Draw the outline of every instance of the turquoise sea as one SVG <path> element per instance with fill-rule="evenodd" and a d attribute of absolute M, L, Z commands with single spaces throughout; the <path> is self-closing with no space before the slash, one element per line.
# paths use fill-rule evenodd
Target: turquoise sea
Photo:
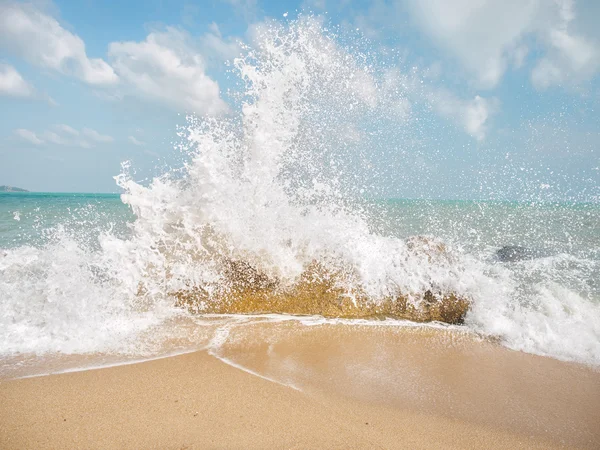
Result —
<path fill-rule="evenodd" d="M 0 248 L 7 249 L 25 245 L 42 246 L 50 240 L 56 230 L 61 229 L 86 240 L 88 244 L 93 245 L 99 233 L 111 230 L 124 237 L 127 233 L 126 224 L 134 219 L 131 209 L 122 203 L 119 194 L 50 193 L 10 192 L 0 193 Z"/>
<path fill-rule="evenodd" d="M 508 245 L 528 247 L 549 254 L 567 254 L 592 260 L 600 259 L 600 204 L 588 203 L 531 203 L 490 201 L 389 199 L 368 201 L 369 219 L 372 231 L 400 238 L 418 235 L 434 235 L 482 257 Z M 58 231 L 76 237 L 77 241 L 93 248 L 100 233 L 110 233 L 125 239 L 132 234 L 129 225 L 136 219 L 131 207 L 123 203 L 120 194 L 0 192 L 0 248 L 5 249 L 18 247 L 23 245 L 42 246 L 52 241 Z"/>
<path fill-rule="evenodd" d="M 135 354 L 142 351 L 134 344 L 138 338 L 181 312 L 164 294 L 172 280 L 158 267 L 163 266 L 191 284 L 202 276 L 194 249 L 202 244 L 192 221 L 201 219 L 197 211 L 190 217 L 191 205 L 170 210 L 163 202 L 133 201 L 134 195 L 38 193 L 1 193 L 0 204 L 0 355 L 54 354 L 84 354 L 101 352 Z M 377 284 L 387 282 L 382 277 L 400 276 L 407 289 L 420 283 L 451 283 L 451 289 L 466 292 L 474 301 L 464 326 L 473 331 L 496 337 L 511 348 L 592 364 L 600 364 L 600 206 L 596 204 L 531 204 L 511 202 L 398 200 L 368 200 L 359 209 L 369 228 L 351 236 L 358 247 L 368 245 L 381 256 L 366 268 Z M 402 256 L 404 239 L 423 234 L 449 247 L 453 258 L 438 265 L 435 261 L 413 262 L 410 255 Z M 138 302 L 137 286 L 151 276 L 154 295 Z M 521 249 L 516 260 L 505 260 L 499 251 L 509 245 Z M 314 234 L 315 243 L 320 239 L 335 239 Z"/>

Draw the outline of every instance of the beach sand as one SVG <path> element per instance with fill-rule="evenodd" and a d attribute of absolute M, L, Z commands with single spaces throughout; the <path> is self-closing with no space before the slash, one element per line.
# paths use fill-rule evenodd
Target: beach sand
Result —
<path fill-rule="evenodd" d="M 46 448 L 412 448 L 600 448 L 600 372 L 584 366 L 507 350 L 499 345 L 458 332 L 423 328 L 409 329 L 336 325 L 306 326 L 293 322 L 260 323 L 228 328 L 227 344 L 217 348 L 136 364 L 0 382 L 0 449 Z M 243 365 L 246 370 L 226 364 L 223 360 Z M 247 372 L 254 371 L 277 382 Z"/>

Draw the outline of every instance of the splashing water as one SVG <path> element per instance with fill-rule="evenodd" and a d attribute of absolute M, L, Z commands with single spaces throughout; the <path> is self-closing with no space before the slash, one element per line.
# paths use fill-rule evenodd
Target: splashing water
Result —
<path fill-rule="evenodd" d="M 517 232 L 539 209 L 528 210 L 517 205 L 464 203 L 451 212 L 445 204 L 421 203 L 401 204 L 365 201 L 365 192 L 375 193 L 374 181 L 380 175 L 371 162 L 385 151 L 382 142 L 402 141 L 403 94 L 396 92 L 367 55 L 341 45 L 339 39 L 315 19 L 304 17 L 285 25 L 271 23 L 255 30 L 255 42 L 234 65 L 244 89 L 235 97 L 235 110 L 222 118 L 189 118 L 184 134 L 187 162 L 182 169 L 156 178 L 146 187 L 131 180 L 127 163 L 116 182 L 125 192 L 121 199 L 134 213 L 125 233 L 103 221 L 92 244 L 78 227 L 52 226 L 44 243 L 23 243 L 0 252 L 0 354 L 109 352 L 142 354 L 153 350 L 139 336 L 153 333 L 153 343 L 170 337 L 165 322 L 193 312 L 285 312 L 359 317 L 383 315 L 426 320 L 450 318 L 477 332 L 493 336 L 511 348 L 600 365 L 600 239 L 597 235 L 600 209 L 592 206 L 582 212 L 557 206 L 543 221 Z M 504 265 L 492 257 L 494 247 L 521 235 L 548 244 L 547 218 L 564 218 L 570 214 L 588 221 L 565 249 L 557 245 L 552 255 Z M 572 221 L 556 222 L 556 236 Z M 507 209 L 517 223 L 506 226 Z"/>

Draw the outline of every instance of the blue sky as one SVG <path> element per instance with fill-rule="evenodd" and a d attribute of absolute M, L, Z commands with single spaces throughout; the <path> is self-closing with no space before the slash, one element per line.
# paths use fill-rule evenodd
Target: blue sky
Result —
<path fill-rule="evenodd" d="M 323 17 L 324 23 L 342 30 L 355 30 L 367 37 L 376 53 L 391 49 L 400 55 L 393 80 L 405 88 L 407 116 L 401 125 L 411 131 L 404 142 L 389 141 L 390 157 L 377 161 L 390 175 L 379 181 L 378 193 L 392 197 L 577 199 L 597 201 L 600 197 L 600 28 L 600 2 L 589 0 L 432 0 L 263 2 L 257 0 L 197 1 L 111 1 L 89 0 L 16 2 L 0 0 L 0 183 L 39 191 L 116 192 L 113 176 L 119 174 L 121 161 L 130 160 L 140 179 L 159 173 L 178 160 L 176 125 L 184 125 L 188 112 L 218 116 L 231 109 L 225 90 L 234 86 L 225 63 L 241 53 L 240 43 L 251 43 L 252 28 L 267 20 L 287 21 L 302 11 Z"/>

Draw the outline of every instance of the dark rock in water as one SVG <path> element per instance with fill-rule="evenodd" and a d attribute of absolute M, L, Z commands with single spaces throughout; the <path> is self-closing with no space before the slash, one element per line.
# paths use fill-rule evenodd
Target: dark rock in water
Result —
<path fill-rule="evenodd" d="M 526 260 L 548 256 L 548 252 L 542 250 L 529 248 L 518 246 L 504 246 L 495 253 L 499 261 L 506 262 L 514 262 L 524 260 Z"/>

